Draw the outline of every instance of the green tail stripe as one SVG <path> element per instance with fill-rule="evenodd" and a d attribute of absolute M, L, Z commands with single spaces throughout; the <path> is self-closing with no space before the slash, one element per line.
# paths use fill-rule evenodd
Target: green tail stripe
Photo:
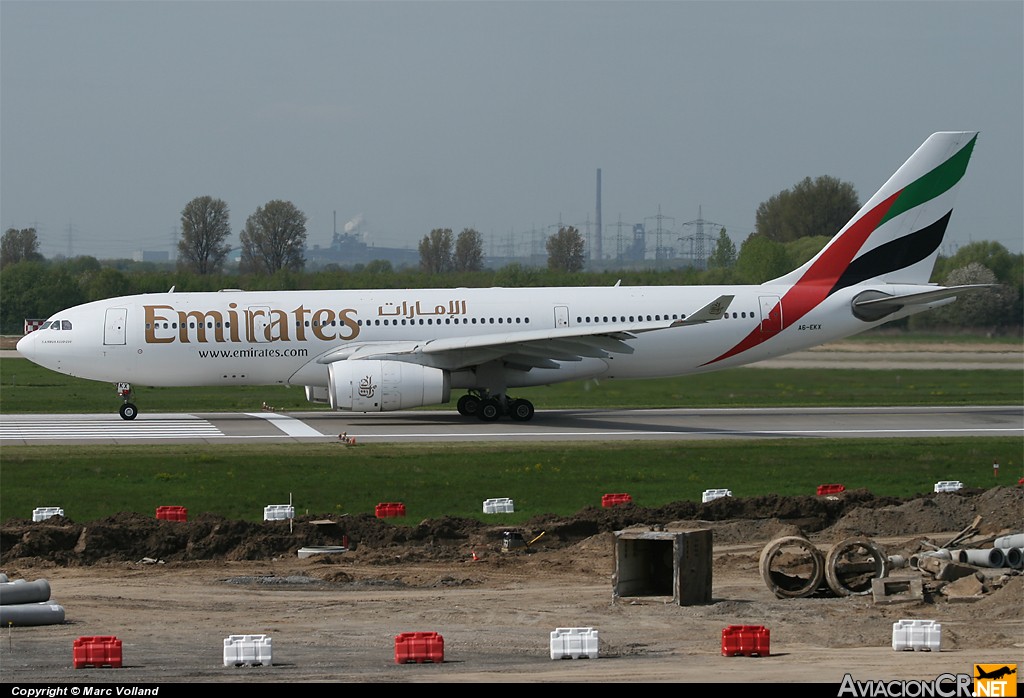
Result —
<path fill-rule="evenodd" d="M 930 172 L 905 187 L 900 193 L 893 205 L 879 224 L 880 225 L 906 211 L 922 204 L 940 195 L 955 185 L 964 176 L 977 136 L 975 136 L 969 143 L 953 156 Z"/>

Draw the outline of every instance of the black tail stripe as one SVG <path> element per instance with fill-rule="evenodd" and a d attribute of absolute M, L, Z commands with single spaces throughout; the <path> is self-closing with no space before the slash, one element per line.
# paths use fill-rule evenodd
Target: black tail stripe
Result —
<path fill-rule="evenodd" d="M 937 250 L 943 239 L 952 211 L 950 211 L 934 223 L 920 230 L 884 244 L 852 261 L 836 282 L 829 295 L 837 291 L 875 277 L 910 266 L 925 259 Z"/>

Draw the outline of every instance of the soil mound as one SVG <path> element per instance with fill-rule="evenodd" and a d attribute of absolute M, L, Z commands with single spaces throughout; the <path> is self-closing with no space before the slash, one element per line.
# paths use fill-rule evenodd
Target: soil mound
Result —
<path fill-rule="evenodd" d="M 446 517 L 413 525 L 399 524 L 367 514 L 343 516 L 303 516 L 290 521 L 255 522 L 232 520 L 204 513 L 184 522 L 159 520 L 137 513 L 123 513 L 83 524 L 61 516 L 38 522 L 13 518 L 0 525 L 0 564 L 7 566 L 21 560 L 68 567 L 147 559 L 171 562 L 264 560 L 296 555 L 300 547 L 337 546 L 379 553 L 387 560 L 444 561 L 464 558 L 470 548 L 499 549 L 509 525 L 494 526 L 475 519 Z M 629 503 L 607 508 L 586 508 L 569 517 L 536 516 L 515 529 L 544 549 L 565 549 L 601 535 L 632 527 L 702 527 L 714 529 L 716 544 L 763 542 L 780 535 L 891 536 L 916 536 L 945 531 L 959 531 L 977 522 L 977 533 L 992 537 L 1024 529 L 1024 487 L 999 488 L 931 494 L 907 500 L 877 496 L 865 491 L 849 491 L 833 497 L 783 497 L 771 495 L 747 498 L 724 497 L 707 503 L 676 502 L 657 508 L 644 508 Z"/>

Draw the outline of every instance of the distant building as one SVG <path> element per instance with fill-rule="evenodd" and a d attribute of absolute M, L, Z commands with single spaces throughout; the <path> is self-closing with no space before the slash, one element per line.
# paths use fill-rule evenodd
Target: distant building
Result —
<path fill-rule="evenodd" d="M 167 251 L 144 250 L 134 252 L 131 259 L 136 262 L 166 263 L 170 261 L 170 253 Z"/>
<path fill-rule="evenodd" d="M 378 247 L 369 245 L 362 240 L 361 234 L 349 232 L 334 232 L 331 244 L 325 248 L 318 245 L 306 249 L 306 269 L 315 269 L 332 263 L 342 267 L 350 267 L 378 260 L 388 261 L 396 269 L 419 265 L 419 253 L 417 249 Z"/>

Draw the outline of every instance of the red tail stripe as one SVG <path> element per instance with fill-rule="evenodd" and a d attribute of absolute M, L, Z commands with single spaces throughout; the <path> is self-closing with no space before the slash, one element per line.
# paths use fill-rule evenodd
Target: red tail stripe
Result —
<path fill-rule="evenodd" d="M 859 219 L 821 255 L 783 297 L 780 304 L 784 308 L 782 330 L 786 329 L 821 303 L 829 294 L 842 274 L 883 219 L 903 190 L 893 194 Z M 731 357 L 758 345 L 774 335 L 763 333 L 760 325 L 732 348 L 704 365 L 708 365 Z M 778 305 L 770 311 L 775 314 Z"/>

